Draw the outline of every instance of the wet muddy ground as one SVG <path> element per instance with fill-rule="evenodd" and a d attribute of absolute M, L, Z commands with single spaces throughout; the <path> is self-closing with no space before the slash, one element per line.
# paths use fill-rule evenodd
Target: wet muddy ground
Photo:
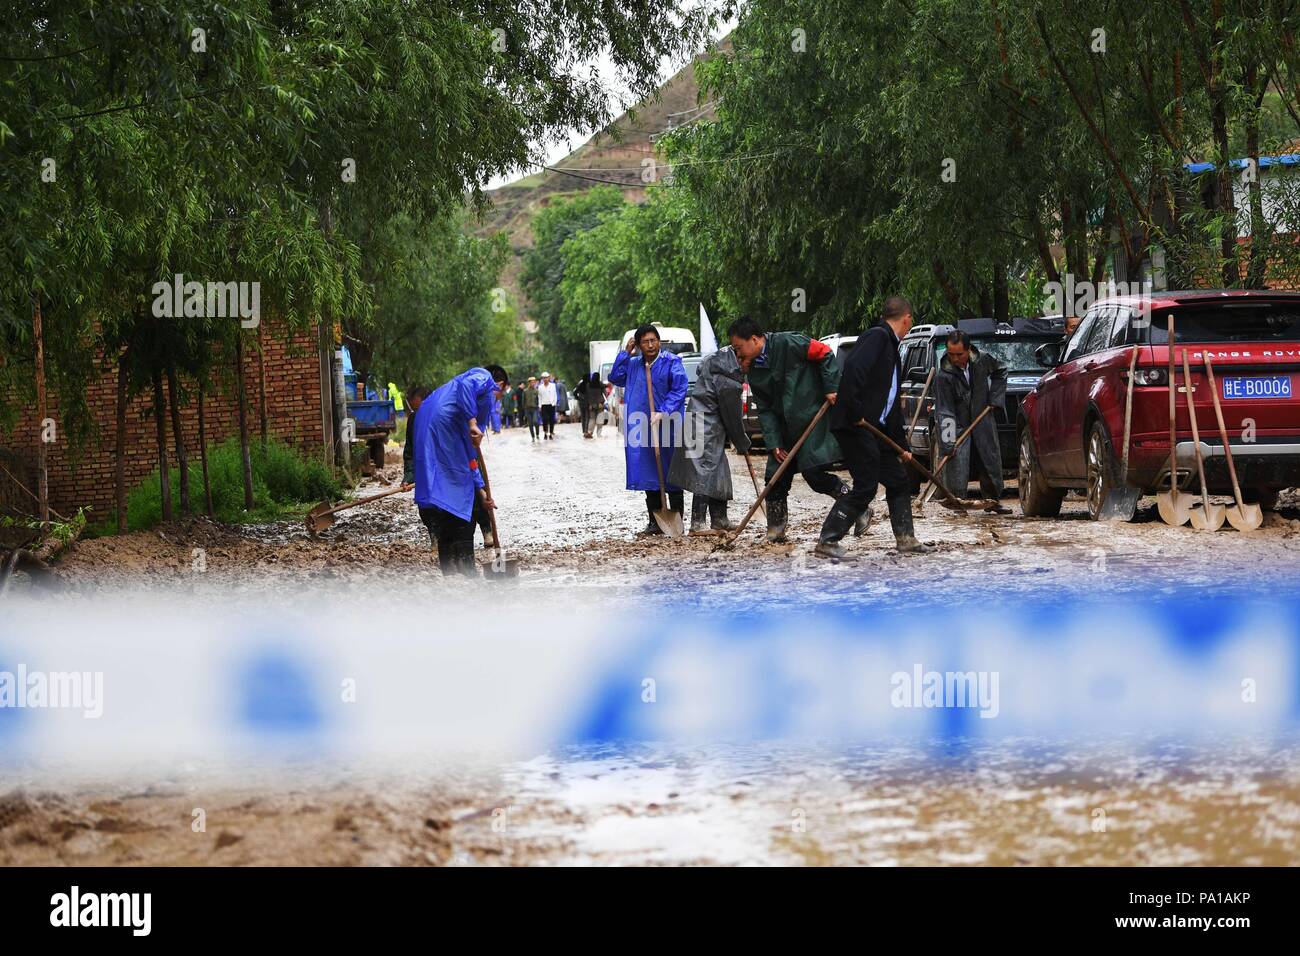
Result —
<path fill-rule="evenodd" d="M 1119 741 L 1014 740 L 991 743 L 805 745 L 750 743 L 689 747 L 611 742 L 492 760 L 481 754 L 394 769 L 351 764 L 294 768 L 254 766 L 231 775 L 200 763 L 85 780 L 36 766 L 10 766 L 0 776 L 0 864 L 694 864 L 1289 864 L 1300 858 L 1300 743 L 1289 740 L 1173 741 L 1136 738 Z M 643 496 L 623 489 L 622 451 L 615 433 L 585 441 L 576 426 L 560 425 L 555 442 L 531 443 L 525 430 L 506 431 L 485 443 L 505 544 L 524 570 L 513 584 L 443 580 L 408 493 L 342 514 L 334 528 L 313 539 L 299 521 L 236 529 L 200 521 L 79 544 L 58 566 L 63 593 L 91 596 L 135 587 L 175 591 L 208 607 L 329 591 L 375 602 L 378 621 L 387 601 L 427 609 L 433 622 L 440 601 L 470 597 L 488 612 L 494 599 L 598 607 L 655 595 L 703 611 L 757 605 L 815 609 L 892 603 L 913 594 L 1021 598 L 1070 595 L 1155 594 L 1188 586 L 1226 598 L 1294 590 L 1300 565 L 1300 512 L 1293 492 L 1259 532 L 1206 534 L 1163 526 L 1149 501 L 1139 522 L 1121 525 L 1090 523 L 1078 498 L 1069 498 L 1060 521 L 1007 516 L 955 515 L 932 504 L 917 522 L 917 536 L 940 546 L 933 556 L 900 556 L 885 523 L 850 544 L 861 561 L 833 565 L 810 554 L 829 502 L 795 479 L 789 545 L 764 545 L 762 515 L 731 552 L 713 553 L 716 538 L 646 539 Z M 742 458 L 732 457 L 737 519 L 754 497 Z M 392 466 L 359 493 L 376 491 L 401 478 Z"/>
<path fill-rule="evenodd" d="M 1024 519 L 1012 497 L 1012 515 L 957 514 L 930 503 L 916 522 L 917 535 L 940 549 L 932 556 L 899 556 L 879 500 L 871 531 L 850 543 L 859 561 L 832 564 L 811 552 L 831 499 L 814 493 L 797 477 L 790 499 L 789 544 L 766 545 L 761 511 L 731 551 L 715 552 L 715 535 L 672 540 L 639 537 L 647 522 L 642 493 L 625 491 L 622 446 L 611 428 L 600 439 L 584 440 L 577 425 L 559 425 L 555 441 L 532 443 L 523 428 L 491 436 L 484 446 L 497 500 L 499 528 L 509 555 L 523 561 L 517 588 L 572 589 L 575 595 L 645 585 L 691 605 L 728 607 L 760 597 L 780 602 L 859 605 L 947 588 L 1014 597 L 1038 594 L 1143 594 L 1185 587 L 1261 593 L 1295 586 L 1300 565 L 1300 498 L 1290 491 L 1259 531 L 1245 535 L 1226 527 L 1213 535 L 1164 525 L 1155 513 L 1154 499 L 1145 499 L 1135 523 L 1092 523 L 1079 496 L 1068 497 L 1060 520 Z M 235 528 L 194 521 L 158 530 L 83 542 L 60 563 L 64 585 L 77 592 L 124 586 L 171 586 L 194 592 L 290 593 L 309 585 L 333 588 L 391 580 L 400 569 L 405 591 L 433 595 L 447 590 L 409 492 L 339 514 L 337 525 L 313 539 L 299 521 Z M 742 457 L 733 455 L 734 519 L 742 517 L 755 497 Z M 372 494 L 400 481 L 400 468 L 391 466 L 357 493 Z"/>

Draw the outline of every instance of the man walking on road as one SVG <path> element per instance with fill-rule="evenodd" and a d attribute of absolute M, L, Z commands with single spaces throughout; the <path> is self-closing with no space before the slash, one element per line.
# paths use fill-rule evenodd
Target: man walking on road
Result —
<path fill-rule="evenodd" d="M 493 404 L 508 385 L 508 376 L 502 367 L 496 365 L 468 370 L 431 393 L 417 419 L 417 436 L 414 461 L 415 497 L 423 521 L 437 546 L 442 574 L 458 573 L 476 577 L 477 569 L 473 555 L 474 512 L 476 499 L 484 487 L 476 453 L 483 437 L 482 427 L 489 422 Z M 494 500 L 483 498 L 484 508 L 496 508 Z"/>
<path fill-rule="evenodd" d="M 689 383 L 682 362 L 677 355 L 662 350 L 657 328 L 647 323 L 636 330 L 626 349 L 617 356 L 610 373 L 610 382 L 624 388 L 626 427 L 625 453 L 627 476 L 626 489 L 644 491 L 649 519 L 644 535 L 660 535 L 664 533 L 654 518 L 654 513 L 666 507 L 661 495 L 655 449 L 657 443 L 665 476 L 670 472 L 680 431 L 671 427 L 674 421 L 679 423 Z M 671 509 L 679 513 L 683 511 L 683 490 L 664 479 Z M 653 392 L 655 409 L 650 409 L 646 384 L 648 374 Z"/>
<path fill-rule="evenodd" d="M 815 553 L 837 559 L 853 559 L 839 542 L 870 505 L 880 483 L 884 485 L 892 529 L 899 552 L 929 552 L 935 549 L 916 540 L 912 521 L 910 482 L 903 466 L 913 456 L 907 451 L 902 457 L 860 423 L 869 421 L 906 449 L 906 438 L 898 392 L 902 374 L 898 344 L 912 326 L 911 303 L 897 295 L 886 300 L 882 322 L 861 335 L 846 359 L 837 400 L 829 415 L 833 431 L 853 480 L 851 491 L 839 499 L 826 517 Z"/>
<path fill-rule="evenodd" d="M 667 477 L 670 484 L 679 485 L 693 493 L 690 532 L 701 532 L 706 529 L 726 531 L 735 527 L 727 516 L 727 503 L 733 496 L 731 471 L 725 448 L 727 440 L 742 454 L 748 451 L 751 443 L 743 427 L 741 383 L 743 374 L 733 348 L 727 347 L 713 353 L 701 361 L 689 392 L 686 414 L 690 427 L 686 428 L 687 446 L 675 454 Z"/>
<path fill-rule="evenodd" d="M 527 421 L 531 439 L 534 444 L 538 440 L 539 428 L 539 406 L 537 384 L 537 379 L 533 376 L 529 376 L 526 386 L 523 390 L 521 402 L 522 412 Z"/>
<path fill-rule="evenodd" d="M 540 412 L 543 440 L 550 440 L 554 439 L 554 433 L 558 395 L 556 384 L 550 377 L 550 373 L 543 371 L 540 382 L 537 386 L 537 399 Z"/>
<path fill-rule="evenodd" d="M 758 405 L 765 445 L 770 450 L 764 480 L 770 483 L 789 452 L 826 400 L 834 404 L 841 374 L 837 360 L 828 346 L 804 334 L 791 332 L 765 333 L 755 320 L 743 316 L 732 323 L 727 333 Z M 768 542 L 784 542 L 788 518 L 788 497 L 796 468 L 813 490 L 837 498 L 849 492 L 849 487 L 830 471 L 830 466 L 840 458 L 839 449 L 829 427 L 829 416 L 824 416 L 799 450 L 795 466 L 787 470 L 767 496 Z M 854 532 L 860 535 L 866 528 L 868 517 L 864 512 Z"/>
<path fill-rule="evenodd" d="M 944 455 L 951 453 L 956 440 L 986 407 L 998 408 L 1006 399 L 1006 369 L 991 355 L 981 352 L 973 346 L 967 333 L 955 330 L 947 335 L 946 350 L 935 380 L 935 410 L 939 433 L 940 449 Z M 1001 451 L 993 412 L 989 412 L 944 467 L 940 480 L 954 494 L 964 498 L 969 483 L 972 460 L 978 465 L 982 494 L 997 503 L 1003 491 Z M 986 510 L 1010 514 L 1010 509 L 996 503 Z"/>

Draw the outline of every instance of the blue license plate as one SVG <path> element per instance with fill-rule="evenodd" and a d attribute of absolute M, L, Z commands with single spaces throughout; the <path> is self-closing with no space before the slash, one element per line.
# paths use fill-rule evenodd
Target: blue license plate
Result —
<path fill-rule="evenodd" d="M 1254 399 L 1288 399 L 1292 397 L 1292 384 L 1290 375 L 1279 375 L 1275 376 L 1225 376 L 1222 380 L 1222 395 L 1225 400 Z"/>

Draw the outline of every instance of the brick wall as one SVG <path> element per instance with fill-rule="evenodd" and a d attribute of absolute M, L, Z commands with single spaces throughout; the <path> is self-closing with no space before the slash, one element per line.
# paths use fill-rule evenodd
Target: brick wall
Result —
<path fill-rule="evenodd" d="M 51 507 L 67 516 L 80 507 L 92 508 L 91 522 L 115 515 L 116 365 L 99 355 L 99 367 L 106 370 L 92 383 L 87 398 L 95 429 L 88 443 L 79 450 L 69 449 L 59 426 L 58 441 L 48 446 L 47 457 Z M 266 322 L 262 332 L 269 434 L 310 455 L 323 456 L 320 374 L 314 333 L 299 333 L 287 339 Z M 152 394 L 149 390 L 128 403 L 126 419 L 126 486 L 128 493 L 156 468 L 156 428 L 151 414 Z M 19 416 L 14 432 L 0 431 L 0 463 L 35 493 L 39 425 L 34 408 Z M 212 385 L 205 395 L 205 414 L 208 443 L 213 445 L 239 433 L 233 383 Z M 245 383 L 248 393 L 248 428 L 253 442 L 260 436 L 257 355 L 249 334 L 246 338 Z M 181 400 L 182 431 L 190 461 L 197 461 L 198 431 L 195 383 L 183 379 L 178 385 L 190 394 L 190 401 Z M 0 470 L 0 503 L 34 514 L 35 502 Z M 48 415 L 59 425 L 58 396 L 48 396 Z M 167 434 L 169 463 L 177 467 L 168 411 Z M 191 487 L 192 501 L 201 509 L 202 487 Z"/>

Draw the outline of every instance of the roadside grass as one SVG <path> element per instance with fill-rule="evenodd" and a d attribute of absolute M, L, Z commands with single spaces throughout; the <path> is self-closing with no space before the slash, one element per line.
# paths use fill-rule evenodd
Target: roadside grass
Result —
<path fill-rule="evenodd" d="M 264 448 L 258 440 L 251 443 L 250 454 L 253 476 L 253 510 L 244 511 L 242 467 L 238 440 L 233 438 L 209 448 L 209 471 L 215 519 L 227 523 L 261 523 L 301 514 L 320 501 L 341 499 L 349 489 L 323 462 L 302 457 L 297 451 L 278 441 L 270 441 Z M 128 531 L 147 530 L 162 521 L 159 474 L 156 468 L 148 478 L 128 493 L 127 507 Z M 205 513 L 202 470 L 196 449 L 190 451 L 189 467 L 191 507 L 194 515 Z M 172 467 L 169 471 L 173 512 L 179 517 L 179 469 Z M 116 520 L 111 517 L 90 529 L 94 536 L 116 533 Z"/>

